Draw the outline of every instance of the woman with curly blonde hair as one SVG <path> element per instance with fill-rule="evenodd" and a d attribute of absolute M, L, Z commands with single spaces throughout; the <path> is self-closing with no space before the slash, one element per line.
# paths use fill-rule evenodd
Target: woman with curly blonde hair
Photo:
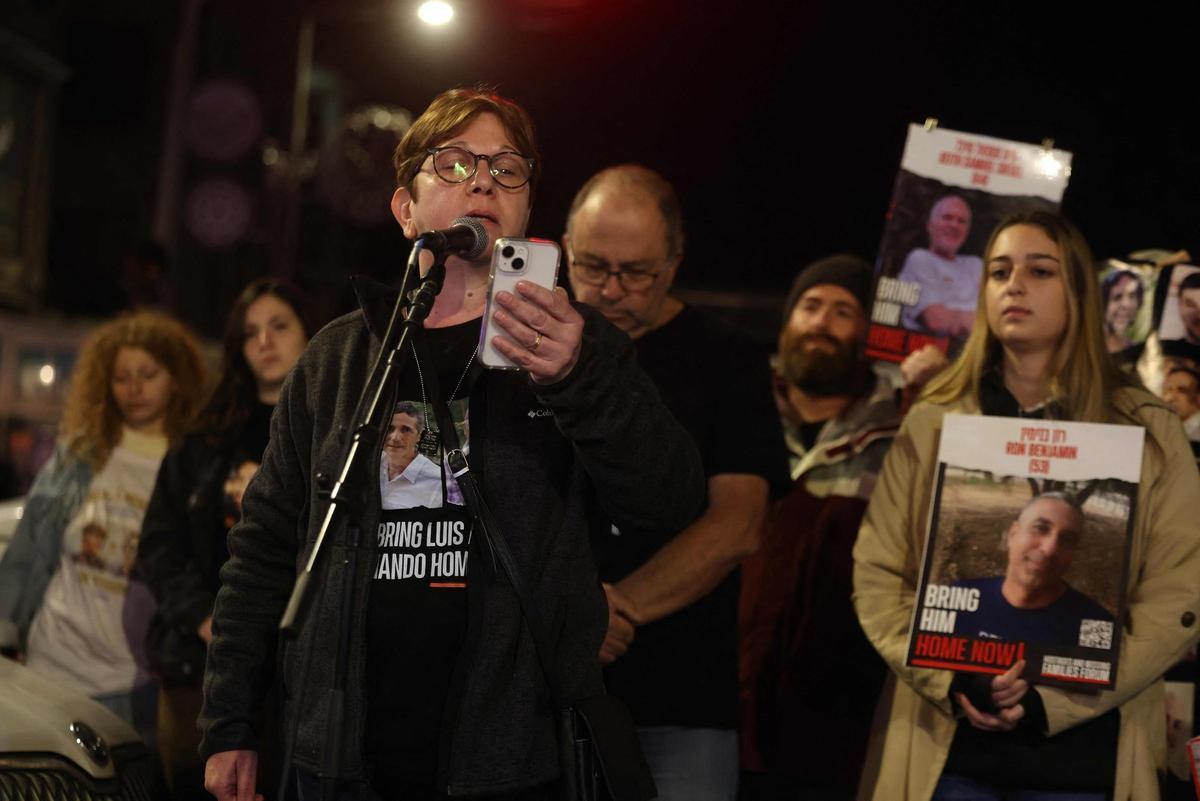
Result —
<path fill-rule="evenodd" d="M 0 619 L 15 627 L 26 664 L 46 676 L 78 688 L 128 720 L 153 747 L 157 690 L 146 667 L 142 646 L 154 603 L 146 587 L 132 575 L 143 517 L 160 464 L 170 442 L 180 436 L 204 398 L 206 370 L 197 342 L 182 324 L 160 313 L 137 312 L 100 326 L 84 345 L 73 374 L 56 451 L 34 480 L 21 521 L 0 565 Z"/>

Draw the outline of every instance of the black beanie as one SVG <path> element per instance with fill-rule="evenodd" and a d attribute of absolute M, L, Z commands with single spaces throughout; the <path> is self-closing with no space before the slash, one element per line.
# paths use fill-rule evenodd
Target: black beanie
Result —
<path fill-rule="evenodd" d="M 864 314 L 869 314 L 869 305 L 873 270 L 865 260 L 852 254 L 837 254 L 823 258 L 811 263 L 800 272 L 793 284 L 786 301 L 782 315 L 786 321 L 803 294 L 812 287 L 826 284 L 838 286 L 850 292 L 857 299 Z"/>

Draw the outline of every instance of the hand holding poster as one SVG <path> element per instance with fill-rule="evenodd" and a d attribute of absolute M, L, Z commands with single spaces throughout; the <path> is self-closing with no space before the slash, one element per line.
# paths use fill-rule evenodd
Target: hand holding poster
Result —
<path fill-rule="evenodd" d="M 966 415 L 946 415 L 939 448 L 938 473 L 908 649 L 908 665 L 1000 674 L 1021 658 L 1028 662 L 1027 677 L 1038 683 L 1111 687 L 1115 683 L 1132 521 L 1145 431 L 1141 427 Z"/>
<path fill-rule="evenodd" d="M 1067 185 L 1071 153 L 939 128 L 930 130 L 911 125 L 880 248 L 876 289 L 866 350 L 868 357 L 896 362 L 929 343 L 955 353 L 973 325 L 983 267 L 980 256 L 993 227 L 1008 214 L 1023 208 L 1057 209 Z"/>

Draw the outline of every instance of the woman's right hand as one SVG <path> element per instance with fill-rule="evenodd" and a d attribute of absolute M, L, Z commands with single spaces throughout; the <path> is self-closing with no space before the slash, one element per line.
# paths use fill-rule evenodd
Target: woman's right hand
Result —
<path fill-rule="evenodd" d="M 991 685 L 991 701 L 999 711 L 995 714 L 979 711 L 962 692 L 956 693 L 955 699 L 973 727 L 986 731 L 1010 731 L 1016 728 L 1026 713 L 1020 702 L 1029 689 L 1029 683 L 1020 676 L 1026 665 L 1025 660 L 1018 660 L 1008 671 L 993 678 Z"/>

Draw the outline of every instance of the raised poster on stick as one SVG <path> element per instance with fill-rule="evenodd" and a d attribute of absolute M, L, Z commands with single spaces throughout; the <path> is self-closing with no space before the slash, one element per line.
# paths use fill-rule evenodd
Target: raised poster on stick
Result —
<path fill-rule="evenodd" d="M 908 646 L 908 665 L 999 675 L 1020 659 L 1026 660 L 1025 677 L 1036 683 L 1111 688 L 1116 679 L 1128 560 L 1144 437 L 1142 427 L 967 415 L 947 415 L 944 420 L 926 544 Z"/>
<path fill-rule="evenodd" d="M 877 260 L 877 278 L 866 352 L 870 358 L 899 362 L 909 353 L 930 343 L 955 356 L 973 326 L 983 266 L 981 258 L 989 233 L 1007 214 L 1029 208 L 1058 209 L 1069 178 L 1071 154 L 1065 151 L 944 129 L 910 125 Z"/>

